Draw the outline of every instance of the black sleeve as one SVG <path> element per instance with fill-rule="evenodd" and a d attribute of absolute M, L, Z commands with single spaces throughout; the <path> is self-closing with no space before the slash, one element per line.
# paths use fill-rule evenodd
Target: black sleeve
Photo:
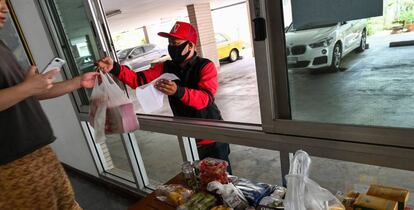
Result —
<path fill-rule="evenodd" d="M 120 64 L 118 62 L 114 62 L 112 70 L 111 69 L 110 73 L 116 76 L 118 76 L 120 73 Z"/>
<path fill-rule="evenodd" d="M 174 95 L 172 95 L 180 99 L 184 96 L 185 90 L 186 89 L 182 87 L 177 84 L 177 89 Z"/>

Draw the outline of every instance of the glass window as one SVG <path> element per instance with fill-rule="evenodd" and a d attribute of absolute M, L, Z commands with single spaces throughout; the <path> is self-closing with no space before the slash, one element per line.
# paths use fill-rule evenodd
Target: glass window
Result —
<path fill-rule="evenodd" d="M 211 3 L 211 15 L 213 23 L 213 28 L 207 29 L 217 33 L 222 41 L 226 41 L 228 36 L 229 38 L 227 43 L 217 47 L 217 53 L 220 63 L 218 69 L 218 86 L 214 101 L 221 113 L 222 117 L 225 121 L 259 124 L 261 123 L 260 109 L 256 74 L 255 59 L 253 55 L 250 21 L 246 2 L 242 2 L 234 5 L 227 3 Z M 127 42 L 127 40 L 137 40 L 138 36 L 132 35 L 128 35 L 136 30 L 137 25 L 144 26 L 148 33 L 149 42 L 153 45 L 157 46 L 155 56 L 150 58 L 142 57 L 132 60 L 126 60 L 120 57 L 120 63 L 128 66 L 137 72 L 147 70 L 147 66 L 152 63 L 161 62 L 169 58 L 167 48 L 168 44 L 168 40 L 157 35 L 157 33 L 163 31 L 169 32 L 176 21 L 190 22 L 188 16 L 188 12 L 181 6 L 174 7 L 166 6 L 157 7 L 156 10 L 162 10 L 164 9 L 181 11 L 174 16 L 155 13 L 152 16 L 140 11 L 144 11 L 138 6 L 130 5 L 135 12 L 132 18 L 121 15 L 117 18 L 108 18 L 109 28 L 113 34 L 117 34 L 116 39 L 117 43 L 135 43 L 135 41 Z M 165 96 L 163 107 L 151 113 L 146 113 L 140 108 L 136 109 L 138 113 L 166 116 L 174 116 L 167 98 Z M 211 43 L 208 42 L 202 46 L 204 52 L 211 52 Z M 103 2 L 105 8 L 113 8 L 115 5 L 109 2 Z M 148 21 L 152 18 L 160 21 Z M 214 39 L 216 37 L 210 37 L 205 40 Z M 122 33 L 124 36 L 117 36 Z"/>
<path fill-rule="evenodd" d="M 220 44 L 226 42 L 227 40 L 225 37 L 220 34 L 216 34 L 215 37 L 217 45 L 218 44 Z"/>
<path fill-rule="evenodd" d="M 258 93 L 258 84 L 256 73 L 256 62 L 252 46 L 253 46 L 250 16 L 246 1 L 231 6 L 225 3 L 212 3 L 212 9 L 211 13 L 213 21 L 214 33 L 222 35 L 224 39 L 228 39 L 225 45 L 217 45 L 217 52 L 220 63 L 220 67 L 218 71 L 219 86 L 216 95 L 215 101 L 220 109 L 225 121 L 240 122 L 257 124 L 261 124 L 260 107 Z"/>
<path fill-rule="evenodd" d="M 144 48 L 145 52 L 149 52 L 155 48 L 156 46 L 151 44 L 149 45 L 144 46 Z"/>
<path fill-rule="evenodd" d="M 129 181 L 134 182 L 134 179 L 131 167 L 124 146 L 122 142 L 122 136 L 117 134 L 112 135 L 106 135 L 106 141 L 102 143 L 95 144 L 101 163 L 105 171 L 106 172 L 124 179 Z"/>
<path fill-rule="evenodd" d="M 55 8 L 52 11 L 58 25 L 56 27 L 60 33 L 62 45 L 66 46 L 63 49 L 68 60 L 69 69 L 71 70 L 73 75 L 76 76 L 90 71 L 94 71 L 94 64 L 96 60 L 100 58 L 98 50 L 99 48 L 96 41 L 92 27 L 86 13 L 86 10 L 84 5 L 84 1 L 80 0 L 69 1 L 59 0 L 49 0 L 51 6 Z M 88 105 L 89 103 L 88 97 L 90 96 L 92 90 L 79 89 L 79 93 L 82 105 Z"/>
<path fill-rule="evenodd" d="M 311 157 L 312 160 L 310 168 L 310 178 L 318 183 L 323 187 L 327 189 L 334 194 L 338 191 L 344 192 L 355 191 L 362 193 L 366 193 L 371 184 L 376 184 L 401 188 L 404 188 L 410 191 L 410 197 L 408 203 L 413 206 L 414 202 L 414 197 L 412 193 L 414 190 L 414 172 L 383 167 L 363 164 L 316 157 Z"/>
<path fill-rule="evenodd" d="M 130 55 L 133 57 L 137 57 L 143 54 L 144 53 L 144 49 L 142 47 L 138 47 L 134 49 Z"/>
<path fill-rule="evenodd" d="M 141 154 L 150 184 L 150 185 L 155 186 L 165 183 L 175 176 L 181 172 L 181 165 L 183 162 L 183 160 L 177 136 L 139 130 L 134 132 L 135 138 L 140 149 Z"/>
<path fill-rule="evenodd" d="M 230 161 L 232 165 L 233 174 L 239 177 L 275 185 L 282 185 L 282 178 L 280 157 L 280 153 L 277 151 L 244 146 L 231 144 L 230 147 Z"/>
<path fill-rule="evenodd" d="M 282 183 L 281 163 L 279 151 L 269 150 L 233 144 L 229 144 L 216 141 L 196 139 L 198 158 L 201 160 L 207 158 L 213 158 L 225 160 L 230 162 L 228 172 L 238 177 L 276 185 L 281 185 Z"/>
<path fill-rule="evenodd" d="M 116 32 L 112 33 L 112 38 L 114 45 L 114 47 L 118 50 L 122 50 L 127 49 L 145 44 L 147 44 L 147 41 L 145 37 L 144 29 L 142 28 L 135 28 L 134 30 L 128 31 Z M 110 19 L 107 20 L 110 21 Z"/>
<path fill-rule="evenodd" d="M 118 58 L 121 59 L 126 59 L 129 54 L 130 56 L 131 51 L 135 48 L 127 48 L 129 49 L 122 50 L 117 53 Z"/>
<path fill-rule="evenodd" d="M 314 12 L 313 7 L 304 8 L 292 1 L 285 1 L 283 6 L 285 26 L 292 25 L 285 34 L 291 110 L 293 120 L 349 124 L 400 127 L 413 127 L 413 120 L 414 110 L 412 106 L 414 83 L 412 55 L 414 51 L 414 46 L 409 44 L 414 40 L 414 33 L 411 27 L 413 20 L 412 16 L 414 12 L 413 1 L 407 0 L 400 1 L 387 1 L 367 4 L 361 1 L 343 4 L 333 1 L 326 5 L 320 3 L 325 1 L 315 1 L 316 9 L 330 12 Z M 347 12 L 345 16 L 341 11 L 336 15 L 331 15 L 338 10 L 334 8 L 342 8 Z M 300 9 L 305 9 L 302 13 L 294 13 Z"/>

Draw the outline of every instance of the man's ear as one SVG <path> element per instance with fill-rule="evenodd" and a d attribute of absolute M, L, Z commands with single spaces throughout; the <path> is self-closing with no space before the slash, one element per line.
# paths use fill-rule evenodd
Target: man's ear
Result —
<path fill-rule="evenodd" d="M 189 49 L 191 50 L 196 48 L 194 43 L 193 42 L 189 42 Z"/>

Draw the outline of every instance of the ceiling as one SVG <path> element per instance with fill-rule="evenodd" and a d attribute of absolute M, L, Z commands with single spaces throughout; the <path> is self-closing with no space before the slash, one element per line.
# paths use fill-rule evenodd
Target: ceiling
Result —
<path fill-rule="evenodd" d="M 123 13 L 108 18 L 108 23 L 112 33 L 117 33 L 131 29 L 138 28 L 143 26 L 161 22 L 172 19 L 178 16 L 187 16 L 186 5 L 209 2 L 212 9 L 244 1 L 245 0 L 101 0 L 105 11 L 108 11 L 120 9 Z"/>

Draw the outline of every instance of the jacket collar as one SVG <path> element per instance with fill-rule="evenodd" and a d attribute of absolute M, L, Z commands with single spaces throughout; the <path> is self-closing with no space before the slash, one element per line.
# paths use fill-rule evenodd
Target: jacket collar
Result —
<path fill-rule="evenodd" d="M 197 52 L 195 52 L 192 58 L 186 62 L 183 68 L 182 69 L 186 70 L 191 68 L 191 67 L 195 65 L 196 62 L 198 57 Z"/>

